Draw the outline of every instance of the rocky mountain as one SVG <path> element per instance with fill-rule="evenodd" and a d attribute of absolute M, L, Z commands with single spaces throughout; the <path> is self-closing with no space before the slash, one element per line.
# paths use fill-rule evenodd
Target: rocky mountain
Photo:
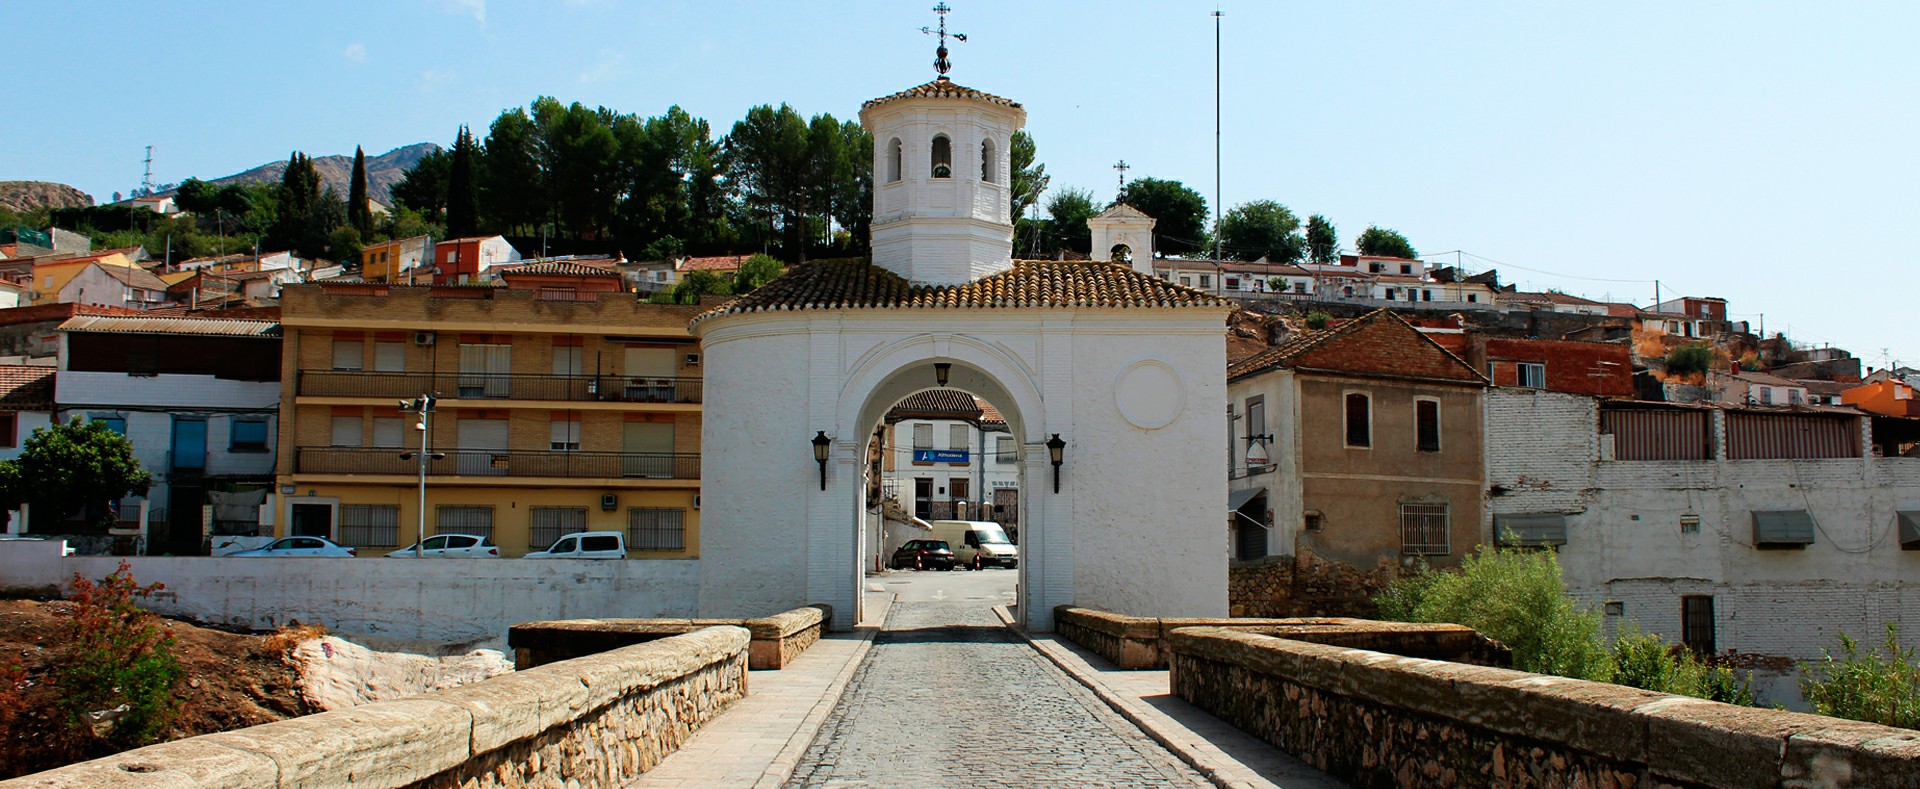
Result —
<path fill-rule="evenodd" d="M 433 143 L 423 142 L 401 147 L 377 156 L 369 156 L 366 162 L 370 197 L 384 204 L 392 205 L 391 188 L 403 178 L 407 170 L 424 157 L 441 148 Z M 352 155 L 330 155 L 313 158 L 314 165 L 323 182 L 323 189 L 330 187 L 343 199 L 348 195 L 353 161 Z M 222 185 L 232 183 L 279 182 L 288 161 L 280 160 L 225 177 L 212 179 L 212 183 Z"/>
<path fill-rule="evenodd" d="M 93 206 L 93 200 L 89 195 L 71 186 L 58 183 L 38 181 L 0 181 L 0 207 L 15 212 L 25 212 L 44 206 L 55 208 L 68 208 Z M 350 171 L 351 163 L 349 159 L 348 166 Z"/>

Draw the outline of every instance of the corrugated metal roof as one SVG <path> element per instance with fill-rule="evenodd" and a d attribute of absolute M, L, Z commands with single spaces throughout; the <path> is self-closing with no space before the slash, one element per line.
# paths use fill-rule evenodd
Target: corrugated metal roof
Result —
<path fill-rule="evenodd" d="M 192 335 L 245 336 L 279 336 L 280 327 L 277 321 L 233 319 L 218 319 L 175 317 L 75 316 L 59 325 L 60 331 L 110 333 Z"/>

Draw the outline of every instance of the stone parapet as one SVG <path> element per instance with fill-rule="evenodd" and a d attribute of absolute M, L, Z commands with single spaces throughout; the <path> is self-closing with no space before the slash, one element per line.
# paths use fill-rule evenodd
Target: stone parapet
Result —
<path fill-rule="evenodd" d="M 0 787 L 97 787 L 101 786 L 270 788 L 287 786 L 426 787 L 495 787 L 538 785 L 619 785 L 651 769 L 709 720 L 746 694 L 748 631 L 737 627 L 716 627 L 519 672 L 458 688 L 156 745 L 1 783 Z"/>
<path fill-rule="evenodd" d="M 1581 786 L 1920 786 L 1920 732 L 1805 714 L 1736 706 L 1608 684 L 1304 642 L 1218 628 L 1188 628 L 1172 633 L 1171 692 L 1351 785 L 1423 787 L 1538 785 Z"/>
<path fill-rule="evenodd" d="M 749 661 L 752 670 L 779 670 L 820 639 L 831 623 L 831 606 L 816 604 L 769 616 L 751 619 L 579 619 L 519 623 L 510 628 L 508 639 L 518 669 L 525 669 L 658 640 L 704 628 L 720 626 L 744 627 L 750 632 Z"/>
<path fill-rule="evenodd" d="M 1301 618 L 1161 618 L 1132 616 L 1062 605 L 1054 610 L 1057 633 L 1096 653 L 1124 670 L 1155 670 L 1168 668 L 1171 654 L 1169 635 L 1179 628 L 1203 627 L 1281 637 L 1316 643 L 1375 650 L 1405 656 L 1447 660 L 1480 665 L 1510 666 L 1511 656 L 1505 647 L 1461 625 L 1387 622 L 1341 617 Z"/>

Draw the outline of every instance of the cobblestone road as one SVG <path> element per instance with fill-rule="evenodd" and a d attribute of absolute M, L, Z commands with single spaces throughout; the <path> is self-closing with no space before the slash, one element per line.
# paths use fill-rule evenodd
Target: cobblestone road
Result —
<path fill-rule="evenodd" d="M 789 788 L 850 789 L 936 789 L 951 787 L 1208 787 L 1208 782 L 1003 628 L 990 609 L 978 602 L 897 603 L 866 660 L 788 784 Z"/>

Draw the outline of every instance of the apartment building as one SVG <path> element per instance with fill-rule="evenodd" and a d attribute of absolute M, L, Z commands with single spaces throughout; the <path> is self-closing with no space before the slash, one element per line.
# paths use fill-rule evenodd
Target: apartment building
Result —
<path fill-rule="evenodd" d="M 278 481 L 283 496 L 280 534 L 319 534 L 361 548 L 362 557 L 413 543 L 421 531 L 419 442 L 427 438 L 425 532 L 489 535 L 509 557 L 544 548 L 564 533 L 587 530 L 623 530 L 634 558 L 696 558 L 699 552 L 701 350 L 685 327 L 702 307 L 644 304 L 631 293 L 572 291 L 566 299 L 553 298 L 548 281 L 540 288 L 319 283 L 288 286 L 280 297 L 286 349 L 282 378 L 290 395 L 284 403 Z M 438 398 L 424 430 L 397 403 L 426 394 Z"/>
<path fill-rule="evenodd" d="M 968 393 L 951 389 L 934 389 L 908 397 L 888 412 L 881 445 L 881 461 L 887 494 L 922 520 L 953 519 L 999 520 L 1011 526 L 1017 505 L 1019 478 L 1015 440 L 997 409 Z M 993 505 L 992 511 L 980 505 Z"/>

